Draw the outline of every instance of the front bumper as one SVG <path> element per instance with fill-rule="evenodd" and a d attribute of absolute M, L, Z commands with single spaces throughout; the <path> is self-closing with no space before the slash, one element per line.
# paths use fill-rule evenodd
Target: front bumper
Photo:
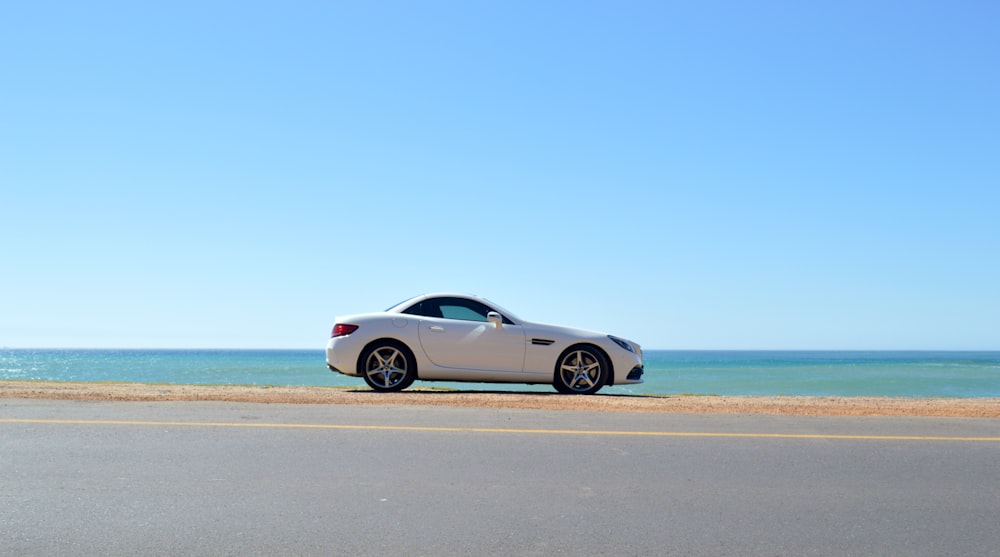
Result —
<path fill-rule="evenodd" d="M 629 381 L 635 381 L 637 382 L 642 381 L 642 377 L 644 372 L 644 365 L 637 365 L 629 372 L 626 379 Z"/>

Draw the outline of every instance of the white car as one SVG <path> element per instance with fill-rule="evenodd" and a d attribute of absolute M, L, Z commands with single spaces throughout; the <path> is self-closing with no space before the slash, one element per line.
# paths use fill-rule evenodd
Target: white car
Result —
<path fill-rule="evenodd" d="M 414 380 L 552 384 L 559 392 L 569 394 L 594 394 L 605 385 L 642 383 L 643 365 L 641 347 L 636 343 L 606 334 L 526 321 L 484 299 L 463 294 L 444 293 L 419 296 L 396 305 L 383 312 L 338 317 L 326 348 L 326 363 L 332 371 L 352 376 L 361 376 L 375 391 L 398 391 L 410 386 Z"/>

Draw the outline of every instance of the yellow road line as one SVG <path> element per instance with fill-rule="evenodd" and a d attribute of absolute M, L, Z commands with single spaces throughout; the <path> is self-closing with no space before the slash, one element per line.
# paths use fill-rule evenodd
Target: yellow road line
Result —
<path fill-rule="evenodd" d="M 808 439 L 843 440 L 874 440 L 1000 442 L 1000 437 L 957 437 L 935 436 L 869 435 L 747 433 L 643 431 L 572 430 L 457 427 L 394 426 L 376 425 L 265 423 L 147 421 L 85 420 L 15 419 L 0 419 L 0 423 L 80 425 L 148 426 L 260 428 L 398 431 L 431 432 L 490 433 L 544 434 L 553 435 L 628 436 L 667 437 Z"/>

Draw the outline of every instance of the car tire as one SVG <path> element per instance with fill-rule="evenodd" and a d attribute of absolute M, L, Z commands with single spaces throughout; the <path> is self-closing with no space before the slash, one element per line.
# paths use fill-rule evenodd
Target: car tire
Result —
<path fill-rule="evenodd" d="M 571 347 L 562 353 L 556 365 L 553 384 L 557 391 L 563 394 L 593 394 L 600 390 L 606 382 L 610 368 L 605 357 L 597 350 L 588 346 L 580 345 Z"/>
<path fill-rule="evenodd" d="M 404 344 L 388 339 L 374 342 L 367 347 L 360 356 L 358 365 L 360 373 L 368 385 L 377 392 L 391 392 L 400 391 L 410 386 L 416 378 L 416 361 L 411 351 Z"/>

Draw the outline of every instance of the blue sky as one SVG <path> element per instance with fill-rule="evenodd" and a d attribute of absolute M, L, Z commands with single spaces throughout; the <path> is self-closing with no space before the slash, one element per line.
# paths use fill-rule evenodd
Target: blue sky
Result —
<path fill-rule="evenodd" d="M 419 292 L 452 290 L 483 295 L 527 318 L 612 332 L 661 349 L 1000 349 L 1000 35 L 996 2 L 845 1 L 549 2 L 11 2 L 0 9 L 0 347 L 322 347 L 337 314 L 380 310 Z"/>

